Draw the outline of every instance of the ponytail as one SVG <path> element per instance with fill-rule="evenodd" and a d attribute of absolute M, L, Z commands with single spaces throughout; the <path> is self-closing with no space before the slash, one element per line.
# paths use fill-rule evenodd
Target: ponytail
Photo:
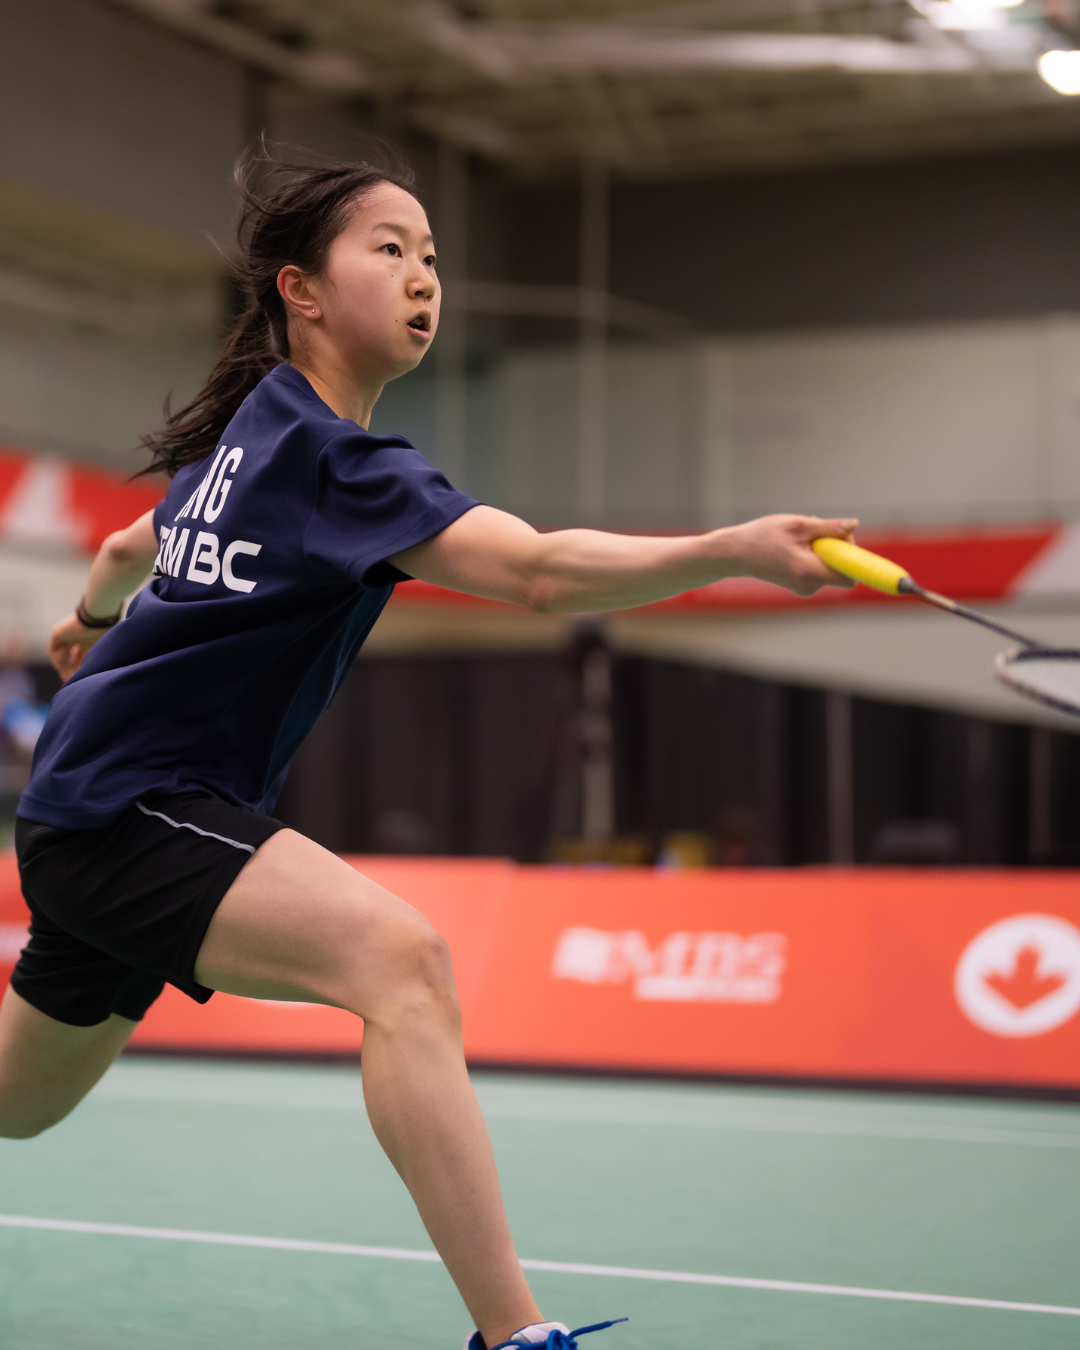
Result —
<path fill-rule="evenodd" d="M 176 413 L 167 412 L 164 427 L 143 437 L 140 444 L 151 452 L 151 463 L 137 474 L 163 472 L 172 478 L 181 467 L 207 457 L 216 449 L 222 432 L 248 395 L 270 371 L 289 357 L 286 309 L 276 286 L 280 268 L 292 264 L 311 275 L 321 271 L 331 244 L 347 223 L 353 210 L 370 191 L 385 181 L 415 194 L 415 176 L 404 166 L 378 167 L 370 163 L 321 162 L 314 167 L 273 161 L 264 152 L 243 156 L 233 172 L 242 205 L 237 233 L 238 249 L 229 269 L 246 303 L 243 312 L 232 322 L 212 371 L 198 396 Z M 263 193 L 253 185 L 256 171 L 285 181 Z"/>

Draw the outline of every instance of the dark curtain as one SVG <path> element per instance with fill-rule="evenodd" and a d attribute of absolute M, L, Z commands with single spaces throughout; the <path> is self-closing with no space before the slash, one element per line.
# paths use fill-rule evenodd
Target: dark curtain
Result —
<path fill-rule="evenodd" d="M 580 819 L 580 660 L 569 653 L 362 657 L 295 760 L 277 815 L 336 851 L 508 856 L 523 861 L 544 860 L 552 838 L 572 836 Z M 715 861 L 756 865 L 810 864 L 827 861 L 824 693 L 685 664 L 615 655 L 612 662 L 610 716 L 617 834 L 645 840 L 651 857 L 675 831 L 708 835 Z M 858 862 L 1004 865 L 1080 863 L 1080 737 L 1056 732 L 1050 736 L 1050 838 L 1033 850 L 1030 814 L 1030 731 L 1024 727 L 866 699 L 854 699 L 852 709 L 855 856 Z"/>

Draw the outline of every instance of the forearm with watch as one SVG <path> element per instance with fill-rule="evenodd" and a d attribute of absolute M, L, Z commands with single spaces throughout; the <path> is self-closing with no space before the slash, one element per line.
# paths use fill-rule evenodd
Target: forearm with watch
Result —
<path fill-rule="evenodd" d="M 83 626 L 92 630 L 108 629 L 119 622 L 125 600 L 142 584 L 151 569 L 156 551 L 155 541 L 149 541 L 155 552 L 151 552 L 142 538 L 132 541 L 127 538 L 136 528 L 131 528 L 106 538 L 92 565 L 85 590 L 76 608 L 76 617 Z"/>
<path fill-rule="evenodd" d="M 119 620 L 124 600 L 139 587 L 152 569 L 157 550 L 157 539 L 151 510 L 123 530 L 115 532 L 104 541 L 91 567 L 85 590 L 74 612 L 54 626 L 48 644 L 49 659 L 63 678 L 68 679 L 78 670 L 86 653 Z"/>
<path fill-rule="evenodd" d="M 105 617 L 93 615 L 88 608 L 85 594 L 78 602 L 75 609 L 75 616 L 83 627 L 94 630 L 111 628 L 119 622 L 122 615 L 123 608 L 122 604 L 115 614 Z"/>

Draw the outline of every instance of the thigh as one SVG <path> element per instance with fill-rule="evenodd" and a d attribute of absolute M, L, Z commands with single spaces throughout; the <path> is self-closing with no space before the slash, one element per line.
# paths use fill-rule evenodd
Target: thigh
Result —
<path fill-rule="evenodd" d="M 99 1080 L 127 1042 L 138 1022 L 113 1014 L 95 1026 L 73 1026 L 55 1019 L 36 1009 L 9 986 L 0 1005 L 0 1136 L 11 1138 L 30 1137 L 51 1126 L 67 1115 Z"/>
<path fill-rule="evenodd" d="M 135 803 L 109 826 L 100 829 L 59 831 L 19 819 L 16 838 L 23 891 L 34 915 L 30 946 L 47 958 L 40 989 L 29 984 L 32 951 L 16 970 L 15 987 L 25 998 L 47 1014 L 67 1022 L 85 1024 L 101 1021 L 111 1012 L 138 1017 L 142 1013 L 118 1002 L 92 1007 L 88 997 L 72 1008 L 65 1006 L 74 988 L 97 989 L 104 998 L 110 978 L 127 970 L 147 972 L 166 980 L 200 1003 L 212 995 L 193 980 L 192 971 L 199 947 L 216 907 L 259 846 L 284 826 L 272 819 L 204 793 L 157 794 Z M 65 951 L 74 966 L 86 966 L 64 986 L 46 989 L 43 982 L 62 969 Z"/>
<path fill-rule="evenodd" d="M 349 1008 L 363 1016 L 365 1003 L 375 1004 L 399 983 L 415 961 L 417 946 L 429 941 L 434 950 L 442 941 L 418 911 L 306 837 L 285 828 L 266 841 L 244 867 L 218 907 L 206 933 L 195 966 L 195 980 L 209 988 L 245 996 L 323 1002 Z"/>

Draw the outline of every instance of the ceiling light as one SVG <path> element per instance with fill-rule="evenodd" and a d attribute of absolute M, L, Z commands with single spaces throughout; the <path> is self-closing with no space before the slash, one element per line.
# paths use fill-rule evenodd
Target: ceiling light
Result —
<path fill-rule="evenodd" d="M 991 10 L 988 6 L 976 8 L 956 3 L 951 0 L 930 0 L 923 10 L 933 26 L 942 30 L 960 31 L 998 26 L 1004 21 L 996 10 Z"/>
<path fill-rule="evenodd" d="M 1009 23 L 1009 19 L 1002 11 L 1023 3 L 1023 0 L 911 0 L 915 7 L 936 27 L 943 30 L 968 31 L 1002 28 Z"/>
<path fill-rule="evenodd" d="M 1080 95 L 1080 50 L 1052 50 L 1042 55 L 1038 62 L 1038 71 L 1043 80 L 1058 93 L 1071 96 Z"/>

